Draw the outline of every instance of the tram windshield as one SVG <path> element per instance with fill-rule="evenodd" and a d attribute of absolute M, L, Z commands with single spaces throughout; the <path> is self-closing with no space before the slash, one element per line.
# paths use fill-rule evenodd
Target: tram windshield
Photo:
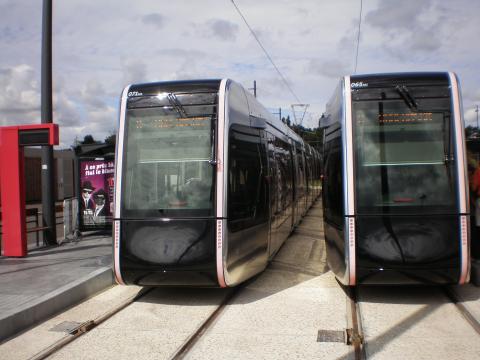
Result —
<path fill-rule="evenodd" d="M 123 156 L 122 193 L 122 216 L 135 217 L 209 216 L 213 214 L 213 196 L 214 166 L 212 166 L 214 154 L 214 125 L 216 117 L 216 92 L 196 94 L 163 94 L 155 96 L 129 98 L 127 105 Z"/>
<path fill-rule="evenodd" d="M 352 107 L 355 144 L 356 204 L 358 213 L 372 213 L 412 214 L 439 213 L 449 214 L 456 211 L 456 174 L 453 144 L 450 89 L 447 84 L 439 86 L 423 86 L 416 84 L 413 86 L 395 86 L 359 89 L 352 91 Z"/>

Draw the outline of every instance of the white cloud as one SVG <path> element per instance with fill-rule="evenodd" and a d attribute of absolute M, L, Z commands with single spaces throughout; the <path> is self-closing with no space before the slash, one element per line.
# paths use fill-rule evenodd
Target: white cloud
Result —
<path fill-rule="evenodd" d="M 465 126 L 472 126 L 477 127 L 477 115 L 475 107 L 472 107 L 464 109 L 464 114 Z"/>
<path fill-rule="evenodd" d="M 249 88 L 257 80 L 260 101 L 267 107 L 287 109 L 296 101 L 282 82 L 230 2 L 213 0 L 185 1 L 70 0 L 54 2 L 54 61 L 55 121 L 62 123 L 61 136 L 66 142 L 96 130 L 101 141 L 116 123 L 116 108 L 121 91 L 127 83 L 177 79 L 230 77 Z M 457 72 L 462 82 L 465 110 L 471 109 L 480 99 L 477 95 L 480 76 L 478 69 L 479 49 L 476 45 L 480 24 L 472 14 L 479 12 L 480 3 L 465 0 L 451 1 L 372 1 L 363 1 L 363 20 L 357 72 L 377 72 L 435 70 L 452 70 Z M 338 1 L 304 0 L 297 4 L 287 0 L 237 0 L 237 4 L 302 102 L 311 104 L 309 111 L 317 116 L 321 114 L 341 75 L 352 72 L 357 33 L 359 6 L 358 0 Z M 39 122 L 40 43 L 41 37 L 41 3 L 0 0 L 0 85 L 5 93 L 0 95 L 0 120 L 4 124 L 12 124 L 18 121 Z"/>
<path fill-rule="evenodd" d="M 382 0 L 377 8 L 367 13 L 365 17 L 365 21 L 373 26 L 389 31 L 392 30 L 406 30 L 410 31 L 413 30 L 419 26 L 419 20 L 423 12 L 429 10 L 431 6 L 431 1 L 427 0 L 417 1 L 419 0 L 403 0 L 400 5 L 397 0 Z"/>
<path fill-rule="evenodd" d="M 53 97 L 54 104 L 53 108 L 54 112 L 54 122 L 59 124 L 60 126 L 69 127 L 73 127 L 77 126 L 82 121 L 79 114 L 79 110 L 76 103 L 71 99 L 67 97 L 65 93 L 58 93 Z"/>
<path fill-rule="evenodd" d="M 239 28 L 237 24 L 225 20 L 219 19 L 214 19 L 216 20 L 211 20 L 206 23 L 209 28 L 209 34 L 221 40 L 226 41 L 235 41 Z"/>
<path fill-rule="evenodd" d="M 165 24 L 166 18 L 164 15 L 157 13 L 151 13 L 153 14 L 144 15 L 142 18 L 142 22 L 145 24 L 154 26 L 158 28 L 162 28 Z"/>
<path fill-rule="evenodd" d="M 139 60 L 135 60 L 129 59 L 123 66 L 123 82 L 125 85 L 135 83 L 147 82 L 147 69 L 145 63 Z"/>
<path fill-rule="evenodd" d="M 36 80 L 34 70 L 29 65 L 21 64 L 8 69 L 0 68 L 0 122 L 5 125 L 20 123 L 35 123 L 40 121 L 40 103 L 39 86 Z"/>
<path fill-rule="evenodd" d="M 342 76 L 348 75 L 349 71 L 348 65 L 344 63 L 342 59 L 341 58 L 334 60 L 327 60 L 313 59 L 309 61 L 308 66 L 306 70 L 307 73 L 321 75 L 326 77 L 338 79 Z"/>
<path fill-rule="evenodd" d="M 365 26 L 368 33 L 370 34 L 375 31 L 377 39 L 377 50 L 383 51 L 388 55 L 402 61 L 410 61 L 419 57 L 428 55 L 435 56 L 444 44 L 445 40 L 444 31 L 447 19 L 445 18 L 443 9 L 437 7 L 430 1 L 421 1 L 411 0 L 403 1 L 400 7 L 394 0 L 382 0 L 377 8 L 368 12 L 365 17 Z"/>

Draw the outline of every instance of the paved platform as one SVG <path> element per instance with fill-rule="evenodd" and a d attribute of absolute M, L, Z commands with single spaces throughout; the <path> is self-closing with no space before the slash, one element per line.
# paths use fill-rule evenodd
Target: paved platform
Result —
<path fill-rule="evenodd" d="M 0 257 L 0 342 L 61 311 L 87 298 L 113 284 L 113 280 L 111 268 L 112 256 L 112 241 L 111 236 L 101 235 L 89 235 L 76 242 L 68 242 L 55 247 L 41 248 L 29 251 L 28 257 L 22 258 L 14 258 Z"/>
<path fill-rule="evenodd" d="M 264 272 L 242 286 L 220 315 L 189 352 L 184 359 L 340 359 L 349 360 L 355 358 L 353 348 L 344 342 L 343 333 L 350 326 L 347 295 L 327 267 L 323 233 L 321 203 L 316 203 Z M 49 359 L 171 359 L 173 355 L 218 305 L 231 289 L 165 288 L 155 289 L 107 319 L 104 315 L 113 313 L 127 300 L 138 294 L 141 288 L 133 286 L 114 286 L 48 319 L 0 344 L 0 359 L 5 360 L 39 359 L 61 342 L 75 340 L 50 356 Z M 359 305 L 367 359 L 480 359 L 480 344 L 478 335 L 439 287 L 376 287 L 359 288 Z M 472 314 L 475 319 L 480 320 L 480 288 L 470 285 L 452 287 L 459 300 Z M 71 335 L 70 330 L 93 322 L 99 324 L 81 336 Z M 319 338 L 319 331 L 328 335 Z"/>

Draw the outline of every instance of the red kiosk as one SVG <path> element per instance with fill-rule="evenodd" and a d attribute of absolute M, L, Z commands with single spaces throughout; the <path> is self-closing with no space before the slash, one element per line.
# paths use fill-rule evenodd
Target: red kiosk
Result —
<path fill-rule="evenodd" d="M 23 146 L 58 145 L 59 141 L 59 134 L 58 125 L 50 123 L 48 124 L 41 124 L 0 127 L 0 180 L 2 211 L 3 233 L 4 255 L 11 257 L 23 257 L 27 255 L 26 220 L 25 207 L 24 155 Z"/>

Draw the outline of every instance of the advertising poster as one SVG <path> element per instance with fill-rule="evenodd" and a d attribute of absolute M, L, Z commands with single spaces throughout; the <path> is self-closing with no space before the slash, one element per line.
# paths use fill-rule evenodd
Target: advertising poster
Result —
<path fill-rule="evenodd" d="M 79 161 L 80 173 L 80 195 L 79 200 L 80 222 L 80 230 L 87 230 L 102 229 L 110 227 L 112 223 L 114 182 L 114 159 L 109 160 L 105 159 L 100 160 L 96 159 L 82 159 Z"/>

